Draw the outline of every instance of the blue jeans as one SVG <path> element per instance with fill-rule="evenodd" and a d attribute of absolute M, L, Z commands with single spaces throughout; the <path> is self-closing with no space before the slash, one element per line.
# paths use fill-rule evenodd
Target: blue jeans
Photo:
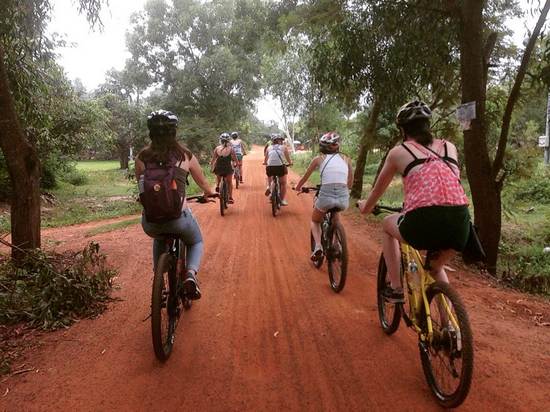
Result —
<path fill-rule="evenodd" d="M 184 209 L 180 218 L 163 223 L 152 223 L 147 221 L 144 215 L 142 217 L 142 226 L 145 233 L 154 238 L 153 247 L 153 260 L 154 270 L 156 270 L 156 265 L 161 254 L 165 251 L 166 247 L 165 239 L 159 235 L 168 234 L 173 234 L 177 235 L 182 239 L 186 246 L 187 253 L 186 258 L 186 269 L 198 272 L 203 252 L 203 241 L 201 232 L 198 224 L 190 209 Z"/>

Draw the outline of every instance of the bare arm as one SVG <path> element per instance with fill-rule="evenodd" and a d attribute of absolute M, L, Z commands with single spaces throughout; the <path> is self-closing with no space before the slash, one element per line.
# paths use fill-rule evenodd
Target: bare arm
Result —
<path fill-rule="evenodd" d="M 218 156 L 217 151 L 218 150 L 214 149 L 211 162 L 210 163 L 211 170 L 213 170 L 215 166 Z"/>
<path fill-rule="evenodd" d="M 396 172 L 398 171 L 395 162 L 395 152 L 392 150 L 387 158 L 375 184 L 366 200 L 361 200 L 359 203 L 359 208 L 362 213 L 370 213 L 391 182 Z"/>
<path fill-rule="evenodd" d="M 136 157 L 135 160 L 135 176 L 137 181 L 139 181 L 140 176 L 143 175 L 145 169 L 145 165 L 144 164 L 140 159 Z"/>
<path fill-rule="evenodd" d="M 351 159 L 348 157 L 346 157 L 346 159 L 348 167 L 348 174 L 347 183 L 348 189 L 351 189 L 353 184 L 353 167 L 351 163 Z"/>
<path fill-rule="evenodd" d="M 292 160 L 290 156 L 290 153 L 287 147 L 285 145 L 284 150 L 284 154 L 285 158 L 287 161 L 288 165 L 292 165 Z"/>
<path fill-rule="evenodd" d="M 295 189 L 300 193 L 301 189 L 304 184 L 308 179 L 313 172 L 315 170 L 318 168 L 321 161 L 321 157 L 317 155 L 317 157 L 313 159 L 309 166 L 304 175 L 297 184 Z"/>
<path fill-rule="evenodd" d="M 202 189 L 205 195 L 212 195 L 215 193 L 210 189 L 209 183 L 205 177 L 201 167 L 196 157 L 193 155 L 189 162 L 189 170 L 191 175 L 200 188 Z"/>

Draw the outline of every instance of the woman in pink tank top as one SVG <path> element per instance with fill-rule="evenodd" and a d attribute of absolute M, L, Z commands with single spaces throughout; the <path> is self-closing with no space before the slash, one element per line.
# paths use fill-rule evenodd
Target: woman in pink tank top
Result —
<path fill-rule="evenodd" d="M 391 182 L 394 176 L 399 173 L 403 177 L 404 197 L 404 207 L 402 213 L 387 216 L 383 222 L 383 252 L 392 288 L 384 292 L 388 300 L 394 302 L 403 302 L 404 298 L 400 277 L 400 257 L 399 242 L 407 242 L 416 249 L 438 251 L 437 257 L 431 260 L 431 273 L 438 280 L 449 282 L 443 266 L 451 259 L 455 251 L 463 251 L 469 234 L 469 224 L 468 199 L 461 185 L 456 147 L 452 143 L 433 138 L 430 127 L 431 111 L 424 102 L 414 101 L 403 106 L 398 112 L 396 122 L 400 130 L 404 141 L 389 152 L 379 176 L 368 198 L 359 202 L 361 213 L 370 213 Z"/>

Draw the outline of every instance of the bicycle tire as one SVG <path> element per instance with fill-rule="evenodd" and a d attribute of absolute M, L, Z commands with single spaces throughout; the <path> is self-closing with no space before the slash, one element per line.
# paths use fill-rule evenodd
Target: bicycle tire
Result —
<path fill-rule="evenodd" d="M 429 286 L 426 292 L 427 298 L 431 308 L 432 300 L 439 295 L 445 296 L 451 303 L 459 328 L 459 333 L 451 332 L 443 328 L 438 332 L 439 338 L 435 339 L 437 323 L 435 313 L 431 313 L 432 322 L 434 327 L 434 338 L 431 343 L 425 342 L 419 342 L 420 356 L 424 373 L 428 383 L 439 404 L 446 408 L 454 408 L 462 404 L 469 392 L 473 371 L 473 337 L 466 309 L 458 294 L 449 284 L 438 281 Z M 441 384 L 434 375 L 434 370 L 431 358 L 432 353 L 442 353 L 450 359 L 462 359 L 462 367 L 458 379 L 456 389 L 448 393 L 441 388 Z M 450 363 L 454 373 L 456 373 L 455 365 Z M 425 310 L 422 317 L 426 317 Z M 448 372 L 450 372 L 449 368 L 445 366 Z M 452 376 L 456 380 L 457 376 Z"/>
<path fill-rule="evenodd" d="M 387 268 L 383 254 L 381 254 L 379 260 L 377 278 L 377 301 L 379 320 L 384 333 L 391 336 L 399 327 L 401 316 L 401 305 L 386 302 L 382 294 L 382 292 L 391 284 L 387 275 Z M 387 308 L 392 308 L 390 312 Z"/>
<path fill-rule="evenodd" d="M 273 217 L 276 217 L 278 209 L 278 185 L 276 181 L 273 184 L 273 189 L 271 193 L 271 205 L 272 213 Z"/>
<path fill-rule="evenodd" d="M 219 199 L 220 212 L 221 216 L 224 216 L 225 212 L 225 194 L 226 190 L 225 179 L 224 181 L 222 177 L 222 182 L 220 186 Z"/>
<path fill-rule="evenodd" d="M 342 291 L 346 283 L 348 260 L 348 256 L 346 236 L 343 226 L 338 222 L 333 222 L 333 224 L 329 231 L 328 238 L 330 243 L 327 254 L 327 262 L 330 287 L 336 294 Z M 340 275 L 336 277 L 336 261 L 340 261 Z M 338 237 L 339 248 L 334 248 L 334 238 L 335 234 Z"/>
<path fill-rule="evenodd" d="M 238 189 L 239 189 L 239 185 L 240 181 L 239 182 L 239 177 L 236 173 L 235 176 L 235 188 Z"/>
<path fill-rule="evenodd" d="M 319 260 L 312 261 L 313 265 L 318 269 L 322 266 L 324 259 L 324 255 L 322 255 Z M 310 249 L 312 254 L 315 248 L 315 241 L 310 231 Z"/>
<path fill-rule="evenodd" d="M 169 278 L 171 275 L 175 276 L 175 263 L 172 256 L 167 253 L 163 253 L 159 258 L 153 281 L 153 285 L 151 307 L 151 320 L 153 347 L 157 359 L 164 362 L 169 358 L 173 347 L 175 326 L 175 319 L 169 314 L 170 284 Z M 165 327 L 165 332 L 163 332 L 163 324 Z M 165 319 L 163 323 L 163 314 Z"/>

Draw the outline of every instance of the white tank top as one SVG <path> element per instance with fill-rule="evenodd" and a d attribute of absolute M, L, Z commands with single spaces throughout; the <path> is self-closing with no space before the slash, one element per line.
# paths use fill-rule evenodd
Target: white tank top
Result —
<path fill-rule="evenodd" d="M 284 164 L 284 147 L 285 146 L 276 144 L 268 147 L 267 152 L 268 152 L 268 156 L 267 165 L 270 166 L 280 166 Z"/>
<path fill-rule="evenodd" d="M 328 184 L 346 184 L 347 186 L 349 169 L 347 163 L 340 154 L 331 154 L 326 156 L 319 168 L 321 175 L 321 185 Z"/>
<path fill-rule="evenodd" d="M 236 154 L 242 154 L 242 144 L 240 140 L 238 141 L 233 140 L 232 139 L 231 144 Z"/>

